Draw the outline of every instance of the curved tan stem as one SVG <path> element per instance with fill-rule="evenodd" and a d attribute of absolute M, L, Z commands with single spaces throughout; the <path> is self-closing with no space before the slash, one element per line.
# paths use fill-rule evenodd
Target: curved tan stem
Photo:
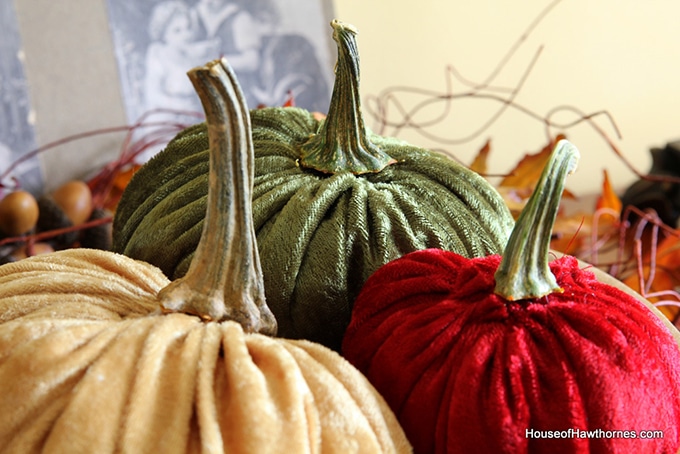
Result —
<path fill-rule="evenodd" d="M 202 102 L 206 115 L 210 148 L 209 188 L 206 214 L 201 238 L 187 274 L 169 285 L 158 294 L 163 311 L 188 313 L 213 321 L 233 320 L 239 322 L 247 332 L 276 333 L 276 321 L 265 301 L 262 273 L 252 219 L 251 197 L 254 175 L 254 155 L 249 112 L 235 75 L 223 58 L 191 70 L 188 74 Z"/>

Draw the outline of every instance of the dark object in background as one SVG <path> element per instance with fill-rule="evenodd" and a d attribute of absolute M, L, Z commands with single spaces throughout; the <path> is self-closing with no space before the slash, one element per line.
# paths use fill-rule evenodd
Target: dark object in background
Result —
<path fill-rule="evenodd" d="M 631 205 L 643 210 L 654 209 L 663 222 L 672 227 L 676 227 L 680 213 L 680 183 L 664 181 L 652 181 L 641 179 L 627 188 L 621 199 L 624 208 L 623 215 L 626 206 Z M 652 157 L 652 166 L 647 175 L 680 177 L 680 140 L 666 144 L 665 148 L 654 148 L 650 150 Z"/>

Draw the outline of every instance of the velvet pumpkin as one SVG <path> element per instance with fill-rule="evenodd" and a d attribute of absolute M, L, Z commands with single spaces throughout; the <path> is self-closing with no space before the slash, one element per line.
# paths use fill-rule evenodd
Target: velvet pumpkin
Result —
<path fill-rule="evenodd" d="M 253 196 L 253 214 L 264 276 L 267 301 L 279 323 L 279 336 L 294 338 L 306 338 L 338 350 L 350 316 L 351 305 L 368 276 L 380 266 L 408 252 L 429 247 L 448 249 L 470 257 L 501 252 L 514 222 L 500 195 L 484 178 L 446 157 L 395 139 L 372 134 L 362 120 L 359 92 L 359 64 L 354 27 L 335 21 L 331 24 L 338 49 L 335 84 L 327 118 L 319 122 L 311 112 L 297 108 L 266 108 L 251 111 L 255 157 L 255 180 Z M 154 264 L 170 277 L 182 277 L 191 262 L 202 226 L 207 188 L 207 130 L 203 123 L 184 130 L 160 153 L 138 171 L 123 193 L 113 225 L 114 251 Z"/>
<path fill-rule="evenodd" d="M 393 414 L 365 378 L 334 351 L 308 341 L 270 338 L 277 326 L 266 305 L 251 216 L 252 164 L 253 154 L 248 113 L 239 88 L 226 62 L 218 60 L 189 72 L 204 105 L 210 134 L 210 187 L 204 231 L 188 274 L 172 283 L 154 266 L 111 252 L 89 249 L 72 249 L 26 259 L 0 267 L 0 447 L 3 452 L 135 453 L 308 452 L 410 452 L 410 447 Z"/>
<path fill-rule="evenodd" d="M 390 404 L 417 453 L 675 453 L 680 446 L 680 334 L 661 314 L 633 292 L 604 283 L 572 257 L 566 255 L 550 262 L 550 236 L 566 175 L 574 168 L 579 153 L 569 142 L 559 142 L 527 206 L 520 215 L 503 255 L 469 259 L 449 251 L 431 249 L 410 253 L 380 268 L 367 282 L 355 304 L 352 319 L 343 342 L 343 355 L 364 373 Z M 632 440 L 630 430 L 639 438 L 648 430 L 663 430 L 663 438 Z"/>

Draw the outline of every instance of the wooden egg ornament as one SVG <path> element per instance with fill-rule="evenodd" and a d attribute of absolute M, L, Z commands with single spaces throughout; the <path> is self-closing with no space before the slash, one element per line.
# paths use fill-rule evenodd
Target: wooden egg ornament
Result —
<path fill-rule="evenodd" d="M 277 318 L 281 337 L 310 339 L 338 350 L 354 299 L 370 274 L 383 264 L 410 251 L 431 247 L 445 248 L 467 256 L 481 256 L 501 252 L 514 222 L 502 198 L 484 178 L 446 157 L 393 138 L 382 137 L 370 132 L 363 122 L 359 90 L 359 58 L 356 46 L 356 30 L 350 25 L 332 21 L 333 36 L 339 48 L 335 84 L 327 118 L 321 121 L 312 113 L 296 107 L 263 108 L 250 111 L 255 151 L 255 180 L 253 196 L 253 211 L 268 304 Z M 161 152 L 135 174 L 122 196 L 113 224 L 113 250 L 156 265 L 172 278 L 184 275 L 193 256 L 203 223 L 207 187 L 208 136 L 205 123 L 186 128 Z"/>
<path fill-rule="evenodd" d="M 16 190 L 3 197 L 0 201 L 0 235 L 15 236 L 26 234 L 34 228 L 37 222 L 39 214 L 39 210 L 37 202 L 34 196 L 29 192 L 22 190 Z"/>
<path fill-rule="evenodd" d="M 620 283 L 614 286 L 601 282 L 590 270 L 581 268 L 577 259 L 566 255 L 550 262 L 550 238 L 566 176 L 575 168 L 579 152 L 567 141 L 559 141 L 534 192 L 518 220 L 503 254 L 470 259 L 449 251 L 431 249 L 410 253 L 384 266 L 370 277 L 358 298 L 343 343 L 343 355 L 367 376 L 393 409 L 417 453 L 660 453 L 675 454 L 680 447 L 680 333 L 653 306 Z M 642 439 L 643 431 L 662 430 L 662 438 Z"/>
<path fill-rule="evenodd" d="M 336 352 L 308 341 L 270 338 L 277 324 L 266 304 L 251 214 L 253 152 L 248 113 L 242 94 L 226 61 L 216 60 L 188 73 L 205 107 L 210 141 L 210 187 L 203 233 L 190 268 L 183 278 L 171 282 L 157 267 L 111 252 L 92 249 L 71 249 L 30 258 L 0 267 L 0 449 L 4 452 L 133 453 L 223 453 L 410 452 L 410 446 L 391 411 L 365 378 Z"/>
<path fill-rule="evenodd" d="M 91 190 L 85 182 L 78 180 L 72 180 L 64 183 L 51 192 L 44 194 L 38 198 L 38 205 L 40 214 L 37 221 L 36 230 L 40 232 L 50 232 L 69 228 L 80 225 L 91 218 L 94 210 Z M 79 240 L 83 232 L 79 230 L 72 230 L 61 233 L 50 238 L 50 242 L 57 249 L 73 248 Z M 110 245 L 102 244 L 103 248 L 110 249 Z"/>
<path fill-rule="evenodd" d="M 62 209 L 73 225 L 77 225 L 81 224 L 89 219 L 93 210 L 93 203 L 91 190 L 84 181 L 76 180 L 72 180 L 63 184 L 51 193 L 51 199 Z"/>

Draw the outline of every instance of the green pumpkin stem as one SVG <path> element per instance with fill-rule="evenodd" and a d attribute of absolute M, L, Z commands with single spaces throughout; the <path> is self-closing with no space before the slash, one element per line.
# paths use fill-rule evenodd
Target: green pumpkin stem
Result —
<path fill-rule="evenodd" d="M 335 20 L 331 22 L 333 36 L 338 48 L 338 58 L 335 71 L 335 82 L 329 108 L 328 114 L 319 131 L 302 145 L 300 162 L 302 166 L 315 169 L 325 173 L 351 172 L 355 174 L 372 173 L 378 172 L 395 161 L 371 141 L 362 116 L 359 89 L 359 58 L 356 42 L 357 30 L 352 26 Z"/>
<path fill-rule="evenodd" d="M 206 215 L 200 240 L 193 260 L 186 275 L 170 284 L 158 294 L 164 312 L 180 312 L 196 315 L 207 321 L 233 320 L 240 323 L 246 332 L 276 333 L 276 321 L 265 302 L 262 273 L 252 219 L 251 197 L 254 177 L 254 154 L 249 113 L 235 75 L 225 60 L 216 60 L 188 72 L 205 110 L 209 141 L 209 186 Z"/>
<path fill-rule="evenodd" d="M 537 298 L 555 292 L 562 291 L 549 267 L 551 236 L 565 184 L 566 176 L 575 170 L 579 157 L 579 153 L 575 146 L 565 140 L 561 140 L 556 145 L 529 200 L 520 215 L 508 241 L 500 264 L 495 276 L 496 284 L 495 293 L 510 301 Z"/>

